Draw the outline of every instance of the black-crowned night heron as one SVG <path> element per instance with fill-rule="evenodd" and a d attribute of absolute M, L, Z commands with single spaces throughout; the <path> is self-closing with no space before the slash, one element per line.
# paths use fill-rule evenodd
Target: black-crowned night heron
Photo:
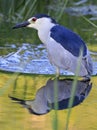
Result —
<path fill-rule="evenodd" d="M 64 69 L 70 71 L 74 73 L 76 72 L 76 70 L 78 63 L 78 58 L 79 60 L 81 49 L 82 51 L 82 56 L 80 61 L 80 65 L 79 76 L 88 77 L 90 77 L 92 73 L 93 69 L 92 68 L 92 61 L 88 50 L 84 42 L 77 34 L 66 28 L 58 24 L 54 19 L 47 15 L 43 14 L 39 14 L 32 17 L 25 22 L 18 24 L 13 27 L 13 29 L 24 27 L 28 27 L 33 28 L 37 30 L 38 30 L 38 35 L 40 39 L 44 44 L 46 48 L 48 53 L 48 57 L 49 57 L 51 63 L 56 66 L 57 70 L 56 68 L 57 75 L 59 74 L 59 70 L 62 69 Z"/>
<path fill-rule="evenodd" d="M 49 79 L 46 84 L 46 85 L 42 87 L 38 90 L 36 94 L 35 99 L 26 101 L 21 99 L 19 99 L 11 96 L 9 97 L 13 100 L 19 101 L 17 102 L 23 105 L 27 108 L 30 112 L 31 113 L 38 115 L 46 114 L 47 113 L 53 109 L 60 110 L 66 109 L 68 108 L 69 100 L 70 100 L 72 91 L 73 85 L 72 85 L 74 80 L 72 79 L 62 79 L 58 80 L 54 79 L 54 80 Z M 71 107 L 73 107 L 80 104 L 80 103 L 84 101 L 84 100 L 88 95 L 92 87 L 92 83 L 89 81 L 85 81 L 81 80 L 83 81 L 78 80 L 77 83 L 76 87 L 76 91 L 74 97 L 73 103 Z M 57 89 L 56 92 L 58 89 L 57 97 L 55 100 L 55 89 Z M 58 106 L 56 108 L 55 106 L 56 102 Z M 55 87 L 55 83 L 56 81 L 57 85 Z"/>

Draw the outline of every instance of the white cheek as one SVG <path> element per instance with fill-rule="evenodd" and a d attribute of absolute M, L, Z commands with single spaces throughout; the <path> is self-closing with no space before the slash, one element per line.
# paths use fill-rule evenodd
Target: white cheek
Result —
<path fill-rule="evenodd" d="M 37 27 L 35 23 L 32 23 L 27 26 L 27 27 L 37 29 Z"/>
<path fill-rule="evenodd" d="M 33 24 L 28 24 L 30 25 L 26 26 L 31 28 L 32 27 L 33 29 Z"/>

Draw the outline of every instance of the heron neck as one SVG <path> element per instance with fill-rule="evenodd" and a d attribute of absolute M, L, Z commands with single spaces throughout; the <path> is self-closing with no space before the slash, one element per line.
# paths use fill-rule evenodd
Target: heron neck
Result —
<path fill-rule="evenodd" d="M 45 25 L 40 29 L 38 31 L 38 35 L 40 39 L 42 42 L 42 43 L 46 44 L 50 37 L 50 31 L 53 26 L 54 26 L 56 25 L 52 23 L 50 26 L 46 25 Z"/>

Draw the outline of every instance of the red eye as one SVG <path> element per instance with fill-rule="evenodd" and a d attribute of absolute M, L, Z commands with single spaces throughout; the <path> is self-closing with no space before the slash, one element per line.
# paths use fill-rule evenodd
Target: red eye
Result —
<path fill-rule="evenodd" d="M 32 19 L 33 23 L 34 22 L 38 19 L 34 17 Z"/>

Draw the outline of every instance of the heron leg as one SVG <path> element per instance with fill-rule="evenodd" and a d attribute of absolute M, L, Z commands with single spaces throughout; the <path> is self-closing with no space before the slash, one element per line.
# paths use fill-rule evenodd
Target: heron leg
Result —
<path fill-rule="evenodd" d="M 59 77 L 60 73 L 60 70 L 57 66 L 56 68 L 56 77 Z"/>

